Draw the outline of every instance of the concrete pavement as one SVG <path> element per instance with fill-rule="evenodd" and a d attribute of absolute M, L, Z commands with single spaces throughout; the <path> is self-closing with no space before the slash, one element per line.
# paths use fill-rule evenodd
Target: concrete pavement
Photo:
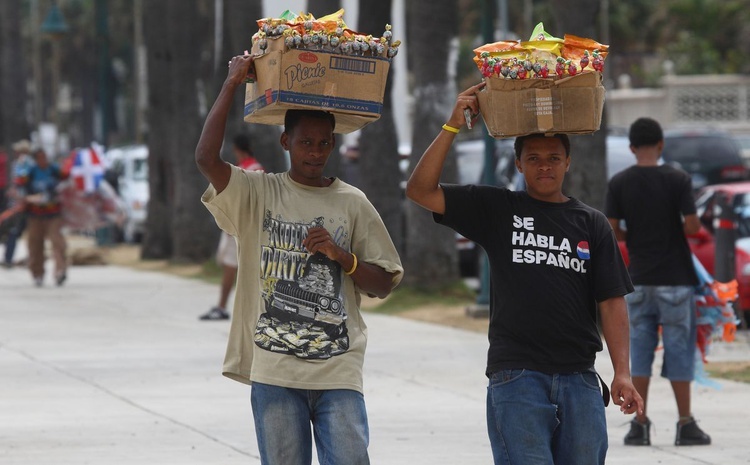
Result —
<path fill-rule="evenodd" d="M 249 399 L 250 388 L 220 375 L 229 322 L 199 322 L 196 317 L 216 301 L 217 287 L 194 280 L 112 266 L 72 267 L 65 287 L 33 287 L 27 269 L 0 270 L 0 463 L 9 465 L 46 464 L 259 464 Z M 484 408 L 486 381 L 483 373 L 487 344 L 486 335 L 388 316 L 367 314 L 370 337 L 365 369 L 365 385 L 371 433 L 371 460 L 373 464 L 490 464 L 491 454 L 485 430 Z M 607 409 L 610 444 L 607 464 L 750 464 L 750 385 L 721 380 L 722 389 L 694 387 L 694 412 L 701 425 L 712 436 L 714 444 L 708 447 L 674 447 L 676 410 L 668 383 L 657 377 L 652 383 L 650 413 L 654 426 L 652 447 L 626 447 L 621 444 L 629 419 L 612 406 Z M 714 344 L 712 359 L 750 360 L 750 342 L 745 334 L 733 345 Z M 605 380 L 612 380 L 608 356 L 603 352 L 596 363 Z"/>

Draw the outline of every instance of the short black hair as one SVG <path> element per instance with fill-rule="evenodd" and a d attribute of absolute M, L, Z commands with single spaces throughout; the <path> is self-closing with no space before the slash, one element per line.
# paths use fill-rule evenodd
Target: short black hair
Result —
<path fill-rule="evenodd" d="M 233 145 L 239 150 L 248 154 L 252 154 L 251 144 L 250 143 L 250 139 L 248 135 L 244 133 L 240 133 L 235 136 L 233 140 Z"/>
<path fill-rule="evenodd" d="M 524 144 L 526 140 L 537 138 L 552 137 L 559 139 L 562 143 L 566 152 L 566 156 L 570 156 L 570 142 L 569 138 L 567 134 L 553 134 L 552 136 L 548 136 L 542 133 L 536 133 L 517 137 L 514 143 L 514 147 L 516 158 L 520 160 Z"/>
<path fill-rule="evenodd" d="M 659 123 L 654 119 L 645 117 L 641 117 L 632 123 L 629 130 L 629 139 L 630 145 L 636 148 L 643 146 L 652 146 L 657 144 L 662 141 L 664 137 L 662 129 Z"/>
<path fill-rule="evenodd" d="M 290 134 L 299 124 L 303 118 L 308 118 L 324 120 L 330 122 L 332 132 L 335 128 L 335 118 L 333 114 L 329 112 L 318 110 L 299 110 L 296 109 L 292 110 L 287 110 L 285 114 L 284 125 L 284 132 Z"/>

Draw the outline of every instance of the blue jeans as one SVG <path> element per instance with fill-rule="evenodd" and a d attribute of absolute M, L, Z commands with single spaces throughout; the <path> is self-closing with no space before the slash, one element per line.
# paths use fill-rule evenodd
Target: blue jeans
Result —
<path fill-rule="evenodd" d="M 630 326 L 631 374 L 635 377 L 650 377 L 656 349 L 659 341 L 658 326 L 662 327 L 662 339 L 664 350 L 662 370 L 661 375 L 671 381 L 692 381 L 694 377 L 696 341 L 696 316 L 693 286 L 652 286 L 636 285 L 633 293 L 626 295 Z"/>
<path fill-rule="evenodd" d="M 367 449 L 369 442 L 369 431 L 363 394 L 356 391 L 344 389 L 328 390 L 308 390 L 287 388 L 253 382 L 251 393 L 251 399 L 257 438 L 261 457 L 261 463 L 265 465 L 309 465 L 312 461 L 312 445 L 311 422 L 320 465 L 368 465 L 369 461 Z"/>
<path fill-rule="evenodd" d="M 487 395 L 487 415 L 488 431 L 495 464 L 514 465 L 577 465 L 604 464 L 608 443 L 604 405 L 597 375 L 593 371 L 551 375 L 533 371 L 532 370 L 502 370 L 491 375 Z"/>
<path fill-rule="evenodd" d="M 16 218 L 12 218 L 9 220 L 13 223 L 8 232 L 5 248 L 4 262 L 9 265 L 13 265 L 13 259 L 18 238 L 21 236 L 26 226 L 25 215 L 21 214 Z"/>

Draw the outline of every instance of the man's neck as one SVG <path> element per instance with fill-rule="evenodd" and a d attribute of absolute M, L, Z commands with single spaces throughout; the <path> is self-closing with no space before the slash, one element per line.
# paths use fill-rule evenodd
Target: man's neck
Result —
<path fill-rule="evenodd" d="M 660 151 L 658 146 L 648 146 L 646 147 L 640 147 L 634 150 L 634 154 L 636 158 L 637 162 L 637 166 L 651 167 L 658 166 L 659 159 L 661 155 Z"/>
<path fill-rule="evenodd" d="M 658 154 L 655 156 L 637 156 L 637 166 L 646 167 L 655 167 L 659 165 L 658 160 L 659 162 L 659 156 Z"/>

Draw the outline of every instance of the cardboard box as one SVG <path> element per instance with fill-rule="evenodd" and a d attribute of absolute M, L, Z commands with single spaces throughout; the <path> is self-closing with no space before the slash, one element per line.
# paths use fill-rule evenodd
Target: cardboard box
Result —
<path fill-rule="evenodd" d="M 600 73 L 590 72 L 558 80 L 548 79 L 537 79 L 515 80 L 494 77 L 487 79 L 486 89 L 478 93 L 479 106 L 489 133 L 496 138 L 505 138 L 537 133 L 557 133 L 582 134 L 594 132 L 600 128 L 605 92 Z"/>
<path fill-rule="evenodd" d="M 330 111 L 336 116 L 335 133 L 349 133 L 377 120 L 381 115 L 386 81 L 390 63 L 387 58 L 350 56 L 317 51 L 280 49 L 274 46 L 265 54 L 255 60 L 257 82 L 246 85 L 244 120 L 248 122 L 283 126 L 284 115 L 287 109 L 306 109 Z"/>

